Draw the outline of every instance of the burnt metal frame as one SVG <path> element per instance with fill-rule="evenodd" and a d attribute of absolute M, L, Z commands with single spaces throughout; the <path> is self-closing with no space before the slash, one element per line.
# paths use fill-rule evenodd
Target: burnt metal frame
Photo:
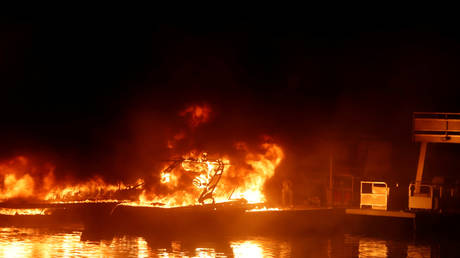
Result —
<path fill-rule="evenodd" d="M 212 176 L 208 183 L 200 195 L 199 199 L 198 197 L 198 201 L 202 204 L 204 204 L 204 200 L 211 199 L 213 204 L 215 203 L 215 199 L 212 195 L 216 187 L 220 180 L 224 170 L 224 164 L 221 160 L 217 160 L 217 161 L 212 163 L 217 163 L 217 167 L 215 171 L 216 171 Z"/>
<path fill-rule="evenodd" d="M 211 161 L 205 160 L 207 161 L 203 161 L 196 159 L 179 159 L 177 160 L 173 160 L 173 163 L 172 163 L 165 169 L 161 172 L 169 173 L 170 172 L 180 164 L 185 161 L 192 162 L 200 163 L 204 163 L 208 162 L 212 164 L 217 164 L 217 168 L 215 169 L 215 173 L 214 173 L 209 181 L 204 188 L 200 195 L 198 199 L 198 202 L 203 205 L 206 200 L 211 199 L 213 204 L 215 204 L 215 200 L 213 196 L 213 193 L 216 187 L 219 182 L 224 171 L 224 167 L 225 165 L 221 160 Z"/>

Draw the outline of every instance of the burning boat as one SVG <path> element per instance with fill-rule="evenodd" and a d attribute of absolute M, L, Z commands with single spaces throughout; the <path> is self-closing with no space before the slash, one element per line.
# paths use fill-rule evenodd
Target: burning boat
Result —
<path fill-rule="evenodd" d="M 136 227 L 133 221 L 138 222 L 139 228 L 148 224 L 156 228 L 162 228 L 152 221 L 164 222 L 166 217 L 173 225 L 194 225 L 200 228 L 215 228 L 211 224 L 235 225 L 231 219 L 239 219 L 249 211 L 268 210 L 263 192 L 263 187 L 266 180 L 274 175 L 274 171 L 283 158 L 283 151 L 278 145 L 264 142 L 261 146 L 262 153 L 250 153 L 246 155 L 245 166 L 232 166 L 228 158 L 218 159 L 210 159 L 206 152 L 199 155 L 191 154 L 185 157 L 168 161 L 159 176 L 161 187 L 167 192 L 161 196 L 156 189 L 150 189 L 143 180 L 138 180 L 135 184 L 129 185 L 120 184 L 116 185 L 109 184 L 99 177 L 83 182 L 66 184 L 54 182 L 53 170 L 34 174 L 37 169 L 30 169 L 30 161 L 24 157 L 19 157 L 4 164 L 0 168 L 3 177 L 2 198 L 3 221 L 11 223 L 28 220 L 33 221 L 40 217 L 39 221 L 85 222 L 86 227 L 92 229 L 97 226 L 99 230 L 110 228 L 110 223 L 125 225 L 131 229 Z"/>
<path fill-rule="evenodd" d="M 223 178 L 225 167 L 231 165 L 220 160 L 208 160 L 206 152 L 197 158 L 185 158 L 175 160 L 161 172 L 163 183 L 170 183 L 174 176 L 171 174 L 176 167 L 181 167 L 186 171 L 198 171 L 193 180 L 193 184 L 197 189 L 201 189 L 201 193 L 197 197 L 195 204 L 172 206 L 161 205 L 155 202 L 151 203 L 123 203 L 116 206 L 111 212 L 109 216 L 92 216 L 90 221 L 86 221 L 87 234 L 111 231 L 113 233 L 135 233 L 171 235 L 178 234 L 198 235 L 202 234 L 211 235 L 227 234 L 274 233 L 299 233 L 307 231 L 334 231 L 340 220 L 340 211 L 331 209 L 302 210 L 271 208 L 261 200 L 265 197 L 260 193 L 250 188 L 249 200 L 243 197 L 233 199 L 232 195 L 236 192 L 242 193 L 234 187 L 230 192 L 228 198 L 223 200 L 222 191 L 215 196 L 215 191 L 220 187 L 225 189 L 225 185 L 219 183 Z M 260 194 L 252 197 L 251 194 Z"/>

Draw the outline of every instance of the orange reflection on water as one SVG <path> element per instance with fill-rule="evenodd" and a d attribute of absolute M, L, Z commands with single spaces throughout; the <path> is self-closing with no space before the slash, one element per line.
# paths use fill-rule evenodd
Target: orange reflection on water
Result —
<path fill-rule="evenodd" d="M 80 256 L 91 257 L 104 257 L 111 256 L 111 248 L 103 245 L 80 241 L 80 236 L 81 232 L 72 231 L 68 232 L 50 232 L 44 233 L 39 229 L 17 228 L 0 228 L 0 257 L 76 257 Z"/>
<path fill-rule="evenodd" d="M 149 252 L 147 243 L 144 238 L 140 237 L 138 237 L 137 240 L 137 245 L 138 253 L 137 257 L 140 258 L 148 257 L 148 252 Z"/>
<path fill-rule="evenodd" d="M 359 257 L 388 257 L 388 250 L 386 241 L 382 240 L 368 239 L 364 238 L 359 240 Z"/>
<path fill-rule="evenodd" d="M 6 246 L 0 246 L 0 252 L 2 255 L 2 257 L 10 258 L 17 257 L 30 256 L 30 250 L 27 250 L 27 249 L 24 244 L 25 243 L 18 242 L 14 242 Z"/>
<path fill-rule="evenodd" d="M 212 248 L 196 248 L 195 250 L 196 256 L 195 254 L 194 258 L 209 258 L 216 257 L 216 253 L 214 249 Z"/>
<path fill-rule="evenodd" d="M 397 241 L 358 236 L 351 236 L 347 235 L 343 238 L 325 238 L 321 236 L 311 236 L 307 238 L 293 239 L 286 241 L 264 237 L 246 238 L 242 240 L 221 239 L 211 240 L 190 239 L 169 241 L 161 238 L 147 238 L 136 236 L 115 236 L 109 240 L 87 241 L 81 241 L 81 231 L 58 229 L 21 228 L 0 228 L 0 257 L 256 257 L 368 257 L 425 257 L 438 256 L 429 245 L 412 242 L 408 243 Z M 452 257 L 456 257 L 456 250 L 452 249 L 455 253 Z"/>
<path fill-rule="evenodd" d="M 262 247 L 257 243 L 253 241 L 245 241 L 243 242 L 233 242 L 232 241 L 231 246 L 233 250 L 234 257 L 241 258 L 239 257 L 249 258 L 253 258 L 264 257 Z"/>
<path fill-rule="evenodd" d="M 407 258 L 414 258 L 431 257 L 431 255 L 432 251 L 430 246 L 428 245 L 419 245 L 409 244 L 407 247 Z"/>

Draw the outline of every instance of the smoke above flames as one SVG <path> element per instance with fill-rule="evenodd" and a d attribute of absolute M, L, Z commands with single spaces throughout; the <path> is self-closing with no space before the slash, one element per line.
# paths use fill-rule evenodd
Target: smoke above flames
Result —
<path fill-rule="evenodd" d="M 127 176 L 117 178 L 107 177 L 107 172 L 86 172 L 89 176 L 85 178 L 74 177 L 71 173 L 63 176 L 59 168 L 51 162 L 45 162 L 26 156 L 17 156 L 0 162 L 0 200 L 26 199 L 40 201 L 66 202 L 71 201 L 105 201 L 109 200 L 132 201 L 139 203 L 172 206 L 196 204 L 203 186 L 215 171 L 213 165 L 202 167 L 187 167 L 181 166 L 165 172 L 171 161 L 180 158 L 197 158 L 204 153 L 209 154 L 209 160 L 221 160 L 225 165 L 222 177 L 214 192 L 214 199 L 219 202 L 231 199 L 243 198 L 252 203 L 267 201 L 264 192 L 265 182 L 274 176 L 276 169 L 284 157 L 284 152 L 274 139 L 264 134 L 250 142 L 242 140 L 232 141 L 226 138 L 221 140 L 209 133 L 210 129 L 204 127 L 217 116 L 208 103 L 190 105 L 178 111 L 176 117 L 171 119 L 181 126 L 170 127 L 163 134 L 158 128 L 149 132 L 153 125 L 147 123 L 134 123 L 133 137 L 134 143 L 130 142 L 136 158 L 125 163 L 132 164 L 142 158 L 145 169 L 139 173 L 139 166 L 125 167 Z M 207 133 L 211 140 L 201 141 Z M 123 161 L 127 161 L 130 156 L 125 156 Z M 141 142 L 135 141 L 142 138 Z M 212 140 L 217 141 L 211 144 Z M 151 135 L 149 139 L 146 135 Z"/>
<path fill-rule="evenodd" d="M 210 108 L 207 104 L 202 104 L 204 105 L 193 105 L 188 107 L 180 113 L 180 115 L 187 118 L 188 123 L 190 127 L 194 128 L 200 125 L 201 124 L 206 123 L 210 118 L 211 109 Z"/>

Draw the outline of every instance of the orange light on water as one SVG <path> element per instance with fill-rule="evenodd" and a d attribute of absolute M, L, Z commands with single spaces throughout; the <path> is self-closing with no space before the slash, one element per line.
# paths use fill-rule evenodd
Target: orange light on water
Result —
<path fill-rule="evenodd" d="M 234 257 L 239 258 L 260 258 L 264 257 L 262 248 L 258 243 L 251 241 L 246 241 L 242 242 L 235 242 L 231 243 L 231 247 L 233 250 Z"/>

